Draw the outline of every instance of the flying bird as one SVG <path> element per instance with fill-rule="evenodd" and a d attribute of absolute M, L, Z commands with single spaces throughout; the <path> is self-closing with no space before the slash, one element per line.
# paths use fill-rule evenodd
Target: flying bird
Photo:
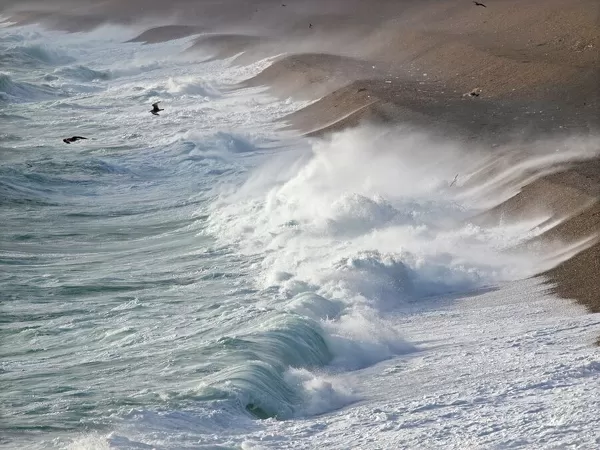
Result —
<path fill-rule="evenodd" d="M 157 102 L 152 104 L 153 108 L 153 109 L 149 111 L 154 115 L 159 115 L 158 113 L 159 111 L 163 111 L 164 109 L 159 108 L 158 105 L 159 102 Z"/>
<path fill-rule="evenodd" d="M 73 137 L 63 139 L 63 142 L 67 144 L 69 144 L 78 140 L 87 139 L 86 137 L 77 136 L 73 136 Z"/>
<path fill-rule="evenodd" d="M 486 7 L 486 5 L 482 3 L 475 1 L 473 1 L 474 4 L 478 6 Z"/>

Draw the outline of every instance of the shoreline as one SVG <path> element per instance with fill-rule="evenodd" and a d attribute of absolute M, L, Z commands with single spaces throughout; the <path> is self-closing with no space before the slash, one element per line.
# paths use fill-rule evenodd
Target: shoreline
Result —
<path fill-rule="evenodd" d="M 145 2 L 145 18 L 138 17 L 141 1 L 135 0 L 125 6 L 110 0 L 95 8 L 92 2 L 56 1 L 52 3 L 5 1 L 0 8 L 0 14 L 20 24 L 33 23 L 71 32 L 94 28 L 107 22 L 128 25 L 146 19 L 155 23 L 130 41 L 152 43 L 195 36 L 195 44 L 183 51 L 210 50 L 218 60 L 242 53 L 236 61 L 243 63 L 282 53 L 287 53 L 259 75 L 247 81 L 241 86 L 267 86 L 274 95 L 315 100 L 311 105 L 282 119 L 289 127 L 311 136 L 321 136 L 365 123 L 389 124 L 408 123 L 471 140 L 481 140 L 499 145 L 516 140 L 525 145 L 543 136 L 600 136 L 600 3 L 592 0 L 573 0 L 567 7 L 560 0 L 498 0 L 481 9 L 469 2 L 453 0 L 447 2 L 378 0 L 367 6 L 356 0 L 347 3 L 307 1 L 304 8 L 265 1 L 243 2 L 236 0 L 213 3 L 178 0 L 169 6 L 156 1 Z M 539 240 L 572 242 L 600 235 L 600 157 L 585 163 L 575 163 L 522 187 L 518 194 L 489 211 L 486 220 L 493 222 L 504 216 L 516 221 L 540 208 L 561 220 L 541 236 Z M 600 243 L 596 242 L 542 275 L 558 295 L 580 302 L 592 312 L 600 311 Z"/>

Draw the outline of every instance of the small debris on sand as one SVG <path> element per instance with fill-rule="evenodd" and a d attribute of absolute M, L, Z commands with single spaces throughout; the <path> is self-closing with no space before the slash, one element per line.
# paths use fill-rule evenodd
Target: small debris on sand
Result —
<path fill-rule="evenodd" d="M 468 93 L 463 94 L 463 96 L 474 97 L 478 97 L 481 95 L 482 89 L 480 88 L 474 88 Z"/>

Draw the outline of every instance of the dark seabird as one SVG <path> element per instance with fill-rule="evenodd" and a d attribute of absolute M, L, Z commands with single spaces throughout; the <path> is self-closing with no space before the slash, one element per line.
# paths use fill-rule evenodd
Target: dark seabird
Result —
<path fill-rule="evenodd" d="M 457 182 L 458 176 L 460 174 L 456 174 L 456 177 L 455 175 L 454 179 L 449 186 L 450 187 L 451 187 Z"/>
<path fill-rule="evenodd" d="M 152 104 L 153 108 L 153 109 L 149 111 L 154 115 L 159 115 L 158 113 L 159 111 L 163 111 L 165 109 L 160 109 L 158 106 L 158 102 Z"/>
<path fill-rule="evenodd" d="M 482 3 L 475 1 L 473 1 L 474 4 L 478 6 L 486 7 L 487 6 Z"/>
<path fill-rule="evenodd" d="M 73 136 L 73 137 L 63 139 L 63 142 L 67 144 L 69 144 L 78 140 L 87 139 L 86 137 L 77 136 Z"/>

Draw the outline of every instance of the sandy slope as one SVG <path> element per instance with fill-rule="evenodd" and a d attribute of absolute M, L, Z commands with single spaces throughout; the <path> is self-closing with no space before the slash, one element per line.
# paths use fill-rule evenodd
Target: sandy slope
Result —
<path fill-rule="evenodd" d="M 156 42 L 201 33 L 193 48 L 211 52 L 216 57 L 228 57 L 244 51 L 241 62 L 287 52 L 275 64 L 247 84 L 269 86 L 279 95 L 321 99 L 286 119 L 288 124 L 305 132 L 319 134 L 371 121 L 392 123 L 407 121 L 455 134 L 498 143 L 519 139 L 524 143 L 549 134 L 592 135 L 600 130 L 600 1 L 591 0 L 487 0 L 485 9 L 465 0 L 434 1 L 346 0 L 278 2 L 270 0 L 173 1 L 67 0 L 1 0 L 0 13 L 24 23 L 40 21 L 50 26 L 71 31 L 90 28 L 106 22 L 130 23 L 140 27 L 139 41 Z M 525 186 L 519 194 L 489 213 L 488 220 L 500 217 L 522 217 L 542 209 L 554 216 L 567 219 L 546 233 L 546 239 L 574 241 L 600 232 L 600 162 L 576 164 Z M 561 295 L 579 299 L 595 311 L 600 311 L 600 248 L 596 244 L 547 273 Z"/>

